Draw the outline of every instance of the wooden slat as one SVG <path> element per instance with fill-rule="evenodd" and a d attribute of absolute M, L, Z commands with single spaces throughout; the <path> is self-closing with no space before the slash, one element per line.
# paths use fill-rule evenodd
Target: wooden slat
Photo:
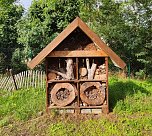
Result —
<path fill-rule="evenodd" d="M 29 75 L 30 73 L 30 85 L 28 86 L 32 87 L 32 77 L 33 71 L 31 69 Z"/>
<path fill-rule="evenodd" d="M 43 88 L 43 72 L 41 70 L 40 74 L 41 84 L 41 88 Z"/>
<path fill-rule="evenodd" d="M 52 50 L 56 47 L 74 30 L 75 30 L 75 29 L 78 25 L 78 16 L 74 21 L 65 28 L 57 37 L 42 50 L 38 55 L 27 64 L 29 68 L 33 69 L 33 68 L 41 62 Z"/>
<path fill-rule="evenodd" d="M 38 71 L 38 75 L 37 79 L 38 81 L 37 80 L 38 86 L 39 88 L 40 86 L 40 71 Z"/>
<path fill-rule="evenodd" d="M 108 56 L 104 51 L 100 50 L 101 51 L 53 51 L 47 56 L 50 57 L 107 57 Z"/>
<path fill-rule="evenodd" d="M 7 76 L 5 82 L 3 84 L 2 88 L 4 88 L 4 90 L 7 90 L 7 87 L 9 83 L 10 76 Z"/>
<path fill-rule="evenodd" d="M 21 83 L 22 79 L 22 73 L 20 73 L 18 74 L 19 78 L 19 88 L 21 88 L 21 85 L 22 81 Z"/>
<path fill-rule="evenodd" d="M 78 19 L 78 25 L 83 32 L 85 32 L 86 35 L 95 43 L 106 53 L 107 53 L 110 58 L 121 68 L 123 69 L 126 65 L 124 61 L 113 51 L 101 40 L 99 36 L 92 31 L 79 17 Z"/>
<path fill-rule="evenodd" d="M 2 80 L 1 84 L 1 88 L 3 88 L 5 81 L 6 83 L 7 77 L 4 77 Z"/>
<path fill-rule="evenodd" d="M 19 77 L 17 73 L 16 75 L 14 75 L 16 82 L 17 87 L 19 90 Z"/>
<path fill-rule="evenodd" d="M 18 74 L 14 75 L 18 90 L 20 88 L 27 88 L 32 87 L 36 88 L 39 87 L 44 88 L 45 85 L 44 84 L 45 78 L 44 80 L 45 76 L 44 78 L 45 74 L 45 72 L 41 71 L 35 71 L 29 70 L 31 71 L 24 71 Z M 7 91 L 15 90 L 14 82 L 13 81 L 12 76 L 8 76 L 4 75 L 2 77 L 1 75 L 0 85 L 0 89 L 9 90 Z"/>

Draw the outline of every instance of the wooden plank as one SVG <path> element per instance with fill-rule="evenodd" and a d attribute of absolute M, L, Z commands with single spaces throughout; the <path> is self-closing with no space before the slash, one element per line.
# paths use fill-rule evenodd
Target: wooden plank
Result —
<path fill-rule="evenodd" d="M 38 85 L 36 86 L 40 87 L 40 71 L 38 71 L 38 75 L 37 79 L 38 81 L 37 80 Z"/>
<path fill-rule="evenodd" d="M 27 87 L 25 86 L 26 80 L 25 82 L 26 75 L 25 71 L 26 72 L 25 70 L 23 73 L 23 88 Z"/>
<path fill-rule="evenodd" d="M 18 74 L 14 75 L 14 76 L 16 83 L 18 89 L 19 89 L 19 85 L 18 82 L 19 82 L 18 78 Z"/>
<path fill-rule="evenodd" d="M 2 90 L 5 82 L 6 82 L 7 78 L 8 77 L 3 77 L 1 84 L 1 88 Z"/>
<path fill-rule="evenodd" d="M 107 78 L 106 85 L 106 103 L 104 104 L 103 113 L 107 113 L 105 114 L 109 113 L 109 95 L 108 82 L 108 57 L 105 58 L 106 70 L 106 74 Z"/>
<path fill-rule="evenodd" d="M 47 77 L 45 71 L 43 73 L 43 78 L 42 83 L 44 89 L 45 87 L 47 78 L 45 77 Z"/>
<path fill-rule="evenodd" d="M 108 56 L 104 51 L 100 50 L 101 51 L 53 51 L 47 56 L 50 57 L 107 57 Z"/>
<path fill-rule="evenodd" d="M 78 107 L 74 106 L 76 107 L 72 106 L 68 106 L 64 107 L 60 106 L 50 106 L 47 108 L 54 109 L 81 109 L 79 108 L 84 109 L 98 109 L 98 108 L 100 109 L 104 106 L 82 106 Z"/>
<path fill-rule="evenodd" d="M 29 86 L 29 82 L 30 84 L 29 77 L 29 70 L 26 71 L 27 73 L 26 77 L 27 75 L 26 80 L 27 84 L 26 82 L 26 87 L 28 90 Z"/>
<path fill-rule="evenodd" d="M 76 82 L 78 80 L 49 80 L 46 82 L 50 83 L 54 83 L 53 82 L 57 83 L 61 83 L 66 82 L 64 83 L 71 82 Z"/>
<path fill-rule="evenodd" d="M 38 71 L 36 69 L 35 74 L 35 88 L 37 88 L 37 83 Z"/>
<path fill-rule="evenodd" d="M 84 79 L 80 79 L 79 82 L 106 82 L 106 80 L 103 80 L 99 79 L 101 80 L 96 79 L 90 80 Z"/>
<path fill-rule="evenodd" d="M 33 78 L 32 83 L 32 87 L 34 87 L 35 81 L 35 71 L 33 71 L 32 76 L 32 80 Z"/>
<path fill-rule="evenodd" d="M 81 109 L 101 109 L 103 107 L 101 106 L 80 106 Z"/>
<path fill-rule="evenodd" d="M 44 60 L 45 57 L 56 47 L 70 34 L 74 29 L 75 31 L 75 29 L 78 25 L 78 16 L 74 21 L 65 28 L 57 37 L 42 50 L 38 55 L 27 64 L 29 68 L 33 69 L 36 65 L 37 65 L 43 60 Z"/>
<path fill-rule="evenodd" d="M 40 88 L 43 88 L 43 84 L 44 80 L 43 75 L 43 71 L 40 71 Z M 41 77 L 41 75 L 42 75 L 42 76 Z"/>
<path fill-rule="evenodd" d="M 18 77 L 19 83 L 18 81 L 19 85 L 19 88 L 21 88 L 21 84 L 22 80 L 21 82 L 21 76 L 22 76 L 20 72 L 18 75 L 19 79 Z"/>
<path fill-rule="evenodd" d="M 28 86 L 32 87 L 32 77 L 33 71 L 31 69 L 29 73 L 30 75 L 30 85 Z"/>
<path fill-rule="evenodd" d="M 80 87 L 79 83 L 77 82 L 77 85 L 76 83 L 78 93 L 77 96 L 77 107 L 81 106 L 80 105 L 80 93 L 79 89 L 80 91 Z M 79 61 L 77 57 L 76 59 L 76 80 L 78 81 L 79 77 Z M 78 114 L 80 113 L 80 109 L 79 107 L 76 111 L 75 109 L 75 113 Z"/>
<path fill-rule="evenodd" d="M 99 38 L 101 37 L 97 37 L 99 36 L 95 34 L 83 21 L 79 18 L 78 19 L 78 25 L 83 32 L 85 32 L 86 35 L 95 43 L 106 53 L 107 53 L 112 60 L 121 68 L 123 69 L 126 65 L 124 61 L 113 51 Z"/>
<path fill-rule="evenodd" d="M 7 85 L 9 82 L 9 80 L 10 76 L 7 76 L 3 84 L 2 89 L 7 90 Z"/>

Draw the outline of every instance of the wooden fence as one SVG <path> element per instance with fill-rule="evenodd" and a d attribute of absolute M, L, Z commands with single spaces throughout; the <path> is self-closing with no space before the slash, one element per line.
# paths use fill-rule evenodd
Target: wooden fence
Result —
<path fill-rule="evenodd" d="M 44 88 L 45 86 L 45 72 L 43 71 L 34 71 L 30 70 L 28 71 L 24 71 L 18 74 L 14 75 L 15 82 L 14 83 L 13 76 L 9 75 L 0 75 L 0 89 L 5 90 L 11 91 L 16 89 L 17 87 L 17 89 L 26 88 L 34 87 L 35 88 L 39 87 L 40 88 Z"/>

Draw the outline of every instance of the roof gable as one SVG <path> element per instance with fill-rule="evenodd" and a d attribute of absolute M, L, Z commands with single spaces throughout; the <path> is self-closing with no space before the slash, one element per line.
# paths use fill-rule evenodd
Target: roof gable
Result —
<path fill-rule="evenodd" d="M 29 62 L 27 63 L 28 67 L 32 69 L 42 61 L 43 61 L 46 56 L 59 45 L 62 41 L 78 27 L 83 31 L 86 35 L 108 55 L 117 66 L 123 69 L 126 65 L 124 61 L 113 51 L 94 33 L 78 16 L 74 21 L 67 26 L 57 37 L 42 50 L 38 55 Z"/>

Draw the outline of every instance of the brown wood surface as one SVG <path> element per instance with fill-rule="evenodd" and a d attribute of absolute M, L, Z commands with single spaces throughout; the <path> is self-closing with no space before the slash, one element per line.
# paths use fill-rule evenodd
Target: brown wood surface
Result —
<path fill-rule="evenodd" d="M 103 103 L 105 99 L 105 90 L 103 86 L 102 86 L 100 82 L 87 82 L 83 83 L 80 87 L 80 97 L 82 101 L 89 105 L 94 106 L 100 105 L 103 104 Z M 86 95 L 86 92 L 90 93 L 89 91 L 92 91 L 92 90 L 96 92 L 95 93 L 97 96 L 94 98 L 89 99 L 91 98 L 87 98 L 89 97 Z M 94 94 L 92 94 L 92 92 L 91 93 L 92 97 Z"/>
<path fill-rule="evenodd" d="M 60 106 L 50 106 L 47 108 L 54 109 L 100 109 L 104 106 L 102 105 L 100 106 L 85 106 L 87 107 L 82 106 L 78 107 L 74 106 L 68 106 L 64 107 Z"/>
<path fill-rule="evenodd" d="M 124 61 L 113 51 L 102 41 L 100 37 L 97 37 L 99 36 L 95 34 L 83 21 L 79 18 L 78 19 L 78 25 L 88 37 L 100 47 L 104 52 L 108 54 L 109 57 L 110 55 L 110 57 L 119 67 L 123 69 L 126 65 Z"/>
<path fill-rule="evenodd" d="M 101 51 L 53 51 L 47 56 L 50 57 L 107 57 L 108 56 L 104 51 L 100 50 Z"/>
<path fill-rule="evenodd" d="M 52 88 L 51 93 L 51 98 L 52 102 L 58 106 L 65 106 L 69 104 L 75 99 L 77 91 L 75 86 L 70 84 L 71 83 L 59 83 L 55 84 L 56 85 Z M 58 99 L 57 96 L 57 94 L 61 88 L 62 90 L 63 88 L 69 90 L 69 96 L 66 98 L 62 100 Z"/>
<path fill-rule="evenodd" d="M 105 58 L 106 72 L 106 77 L 107 75 L 106 80 L 107 78 L 106 85 L 106 102 L 103 106 L 103 113 L 107 113 L 105 114 L 109 113 L 109 95 L 108 82 L 108 57 Z"/>
<path fill-rule="evenodd" d="M 49 97 L 48 92 L 49 92 L 48 88 L 49 90 L 48 85 L 47 79 L 48 69 L 48 59 L 46 57 L 45 61 L 46 67 L 45 65 L 46 77 L 46 111 L 48 114 L 49 110 L 48 111 L 49 104 Z"/>
<path fill-rule="evenodd" d="M 110 57 L 116 64 L 118 66 L 123 69 L 126 65 L 124 61 L 113 51 L 100 39 L 101 38 L 97 36 L 79 17 L 77 17 L 74 21 L 65 28 L 56 38 L 43 49 L 40 53 L 27 64 L 29 68 L 33 69 L 34 67 L 44 60 L 45 57 L 48 56 L 49 53 L 51 53 L 51 51 L 57 47 L 66 37 L 78 27 L 83 31 L 84 31 L 85 34 L 95 43 L 109 56 L 110 56 Z M 77 56 L 79 56 L 78 54 Z"/>
<path fill-rule="evenodd" d="M 75 30 L 75 29 L 78 25 L 78 16 L 74 21 L 65 28 L 56 38 L 43 49 L 40 53 L 27 64 L 29 68 L 33 69 L 34 67 L 44 60 L 45 57 L 58 45 L 74 30 Z"/>

